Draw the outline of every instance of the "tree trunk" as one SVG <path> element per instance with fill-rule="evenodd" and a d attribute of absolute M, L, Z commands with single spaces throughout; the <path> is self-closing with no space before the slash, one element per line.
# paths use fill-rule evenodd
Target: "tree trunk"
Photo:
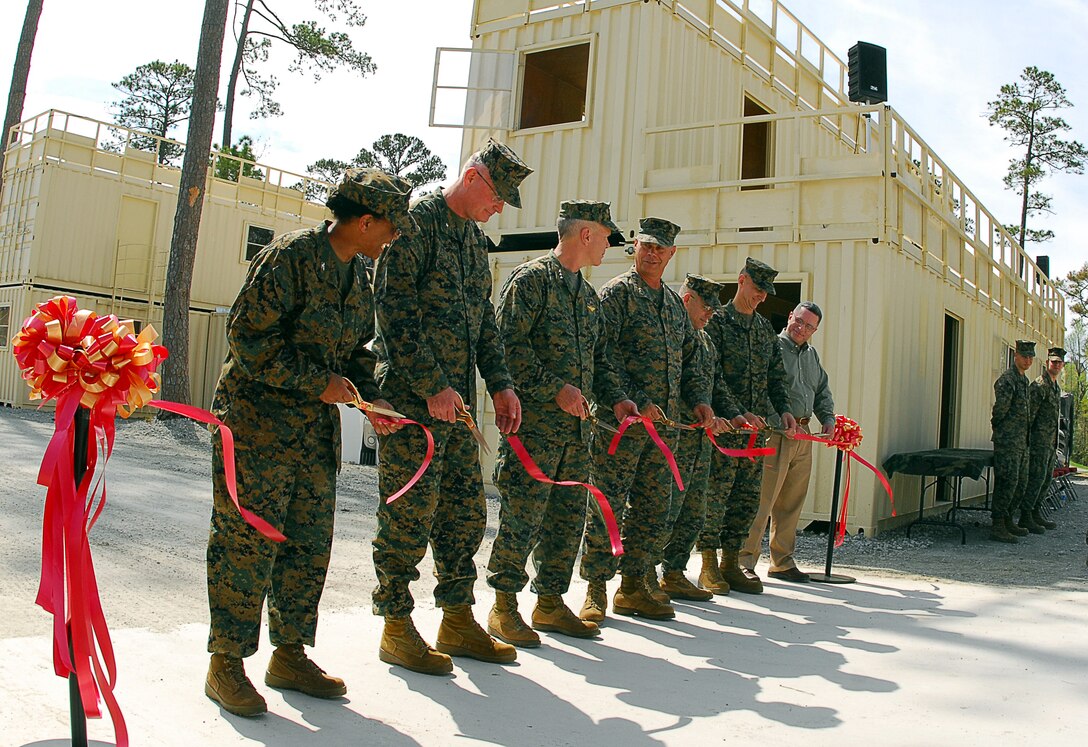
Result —
<path fill-rule="evenodd" d="M 248 25 L 255 0 L 248 0 L 244 13 L 240 29 L 236 51 L 226 93 L 222 135 L 222 146 L 225 150 L 232 145 L 232 125 L 237 84 L 241 69 L 248 30 Z"/>
<path fill-rule="evenodd" d="M 172 237 L 164 298 L 163 341 L 171 353 L 163 365 L 163 399 L 184 403 L 190 403 L 189 348 L 189 308 L 193 271 L 201 216 L 207 182 L 225 27 L 229 0 L 206 0 L 194 78 L 193 98 Z"/>
<path fill-rule="evenodd" d="M 9 144 L 10 131 L 21 119 L 35 38 L 44 0 L 29 0 L 15 59 L 2 134 L 2 145 L 0 145 L 0 163 Z M 3 171 L 0 167 L 0 195 L 2 195 L 3 181 Z"/>

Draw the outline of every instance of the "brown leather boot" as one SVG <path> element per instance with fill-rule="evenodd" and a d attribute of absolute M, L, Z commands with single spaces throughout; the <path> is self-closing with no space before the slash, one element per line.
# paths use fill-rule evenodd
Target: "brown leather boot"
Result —
<path fill-rule="evenodd" d="M 346 694 L 346 686 L 342 679 L 329 676 L 306 655 L 302 644 L 277 646 L 271 658 L 265 676 L 265 684 L 273 688 L 295 690 L 316 698 L 336 698 Z"/>
<path fill-rule="evenodd" d="M 717 550 L 701 550 L 703 564 L 699 578 L 699 585 L 716 595 L 729 595 L 730 586 L 723 578 L 718 566 Z"/>
<path fill-rule="evenodd" d="M 620 589 L 615 593 L 613 600 L 613 611 L 617 614 L 628 616 L 637 616 L 657 620 L 667 620 L 675 617 L 675 612 L 671 605 L 667 603 L 662 604 L 653 599 L 646 591 L 644 577 L 622 576 Z"/>
<path fill-rule="evenodd" d="M 729 585 L 732 590 L 750 594 L 759 594 L 763 592 L 762 581 L 755 572 L 749 569 L 740 567 L 738 563 L 738 550 L 728 550 L 723 548 L 721 562 L 719 569 L 723 578 Z"/>
<path fill-rule="evenodd" d="M 451 658 L 429 646 L 420 636 L 410 617 L 402 618 L 386 617 L 379 652 L 380 661 L 403 667 L 412 671 L 432 675 L 451 674 L 453 667 Z"/>
<path fill-rule="evenodd" d="M 444 607 L 443 618 L 438 631 L 436 646 L 438 650 L 452 656 L 462 656 L 493 663 L 510 663 L 516 660 L 516 649 L 509 644 L 497 641 L 487 634 L 474 618 L 469 604 Z"/>
<path fill-rule="evenodd" d="M 578 638 L 589 638 L 599 636 L 599 626 L 594 622 L 582 620 L 567 607 L 560 595 L 540 595 L 532 615 L 532 627 L 538 630 L 557 633 Z"/>
<path fill-rule="evenodd" d="M 267 706 L 263 697 L 257 692 L 245 673 L 241 658 L 219 654 L 212 654 L 205 684 L 205 694 L 227 711 L 236 715 L 249 717 L 267 712 Z"/>
<path fill-rule="evenodd" d="M 1037 508 L 1032 511 L 1032 518 L 1036 524 L 1041 526 L 1048 530 L 1055 530 L 1058 525 L 1054 522 L 1047 519 L 1043 516 L 1041 509 Z"/>
<path fill-rule="evenodd" d="M 1034 521 L 1030 511 L 1022 510 L 1020 514 L 1018 525 L 1020 528 L 1024 529 L 1033 534 L 1045 534 L 1045 528 Z"/>
<path fill-rule="evenodd" d="M 647 572 L 645 579 L 646 592 L 657 602 L 661 604 L 668 604 L 671 598 L 666 592 L 661 589 L 660 584 L 655 567 L 651 567 Z"/>
<path fill-rule="evenodd" d="M 539 637 L 525 622 L 518 611 L 516 594 L 508 592 L 497 591 L 495 604 L 489 613 L 487 630 L 489 634 L 515 646 L 528 648 L 539 647 L 541 642 Z"/>
<path fill-rule="evenodd" d="M 672 599 L 682 599 L 694 601 L 709 601 L 714 594 L 691 583 L 682 571 L 666 571 L 660 585 L 661 590 Z"/>
<path fill-rule="evenodd" d="M 1002 518 L 1005 528 L 1009 534 L 1018 537 L 1022 537 L 1026 536 L 1030 533 L 1028 529 L 1017 526 L 1010 514 Z"/>
<path fill-rule="evenodd" d="M 580 620 L 599 624 L 604 621 L 606 615 L 607 607 L 606 584 L 602 581 L 589 581 L 586 598 L 579 615 Z"/>
<path fill-rule="evenodd" d="M 991 531 L 989 536 L 989 540 L 1012 544 L 1018 543 L 1017 537 L 1010 533 L 1007 528 L 1003 517 L 993 517 Z"/>

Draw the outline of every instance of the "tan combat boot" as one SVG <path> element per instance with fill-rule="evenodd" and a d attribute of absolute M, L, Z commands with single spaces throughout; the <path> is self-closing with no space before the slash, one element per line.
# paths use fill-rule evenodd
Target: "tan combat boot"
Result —
<path fill-rule="evenodd" d="M 722 577 L 718 565 L 717 550 L 701 550 L 702 562 L 702 567 L 699 578 L 699 585 L 716 595 L 728 595 L 731 587 Z"/>
<path fill-rule="evenodd" d="M 306 655 L 302 644 L 281 645 L 274 650 L 265 675 L 265 684 L 273 688 L 295 690 L 316 698 L 336 698 L 346 694 L 346 686 L 342 679 L 329 676 Z"/>
<path fill-rule="evenodd" d="M 1034 521 L 1030 511 L 1022 510 L 1020 516 L 1018 523 L 1019 527 L 1028 531 L 1033 534 L 1045 534 L 1045 528 Z"/>
<path fill-rule="evenodd" d="M 532 627 L 538 630 L 557 633 L 578 638 L 589 638 L 599 636 L 599 626 L 594 622 L 584 620 L 575 615 L 565 604 L 561 596 L 557 595 L 540 595 L 532 615 Z"/>
<path fill-rule="evenodd" d="M 661 604 L 668 604 L 670 600 L 670 596 L 660 588 L 660 584 L 655 567 L 651 567 L 647 572 L 645 579 L 646 590 L 650 597 Z"/>
<path fill-rule="evenodd" d="M 469 605 L 452 605 L 444 608 L 442 621 L 438 631 L 436 646 L 438 650 L 452 656 L 462 656 L 493 663 L 510 663 L 516 660 L 516 649 L 509 644 L 497 641 L 487 634 L 474 618 Z"/>
<path fill-rule="evenodd" d="M 1007 528 L 1005 522 L 1002 517 L 993 517 L 992 522 L 991 532 L 989 536 L 989 540 L 1000 542 L 1013 544 L 1018 543 L 1017 537 L 1010 533 Z"/>
<path fill-rule="evenodd" d="M 497 591 L 495 603 L 489 614 L 487 630 L 489 634 L 515 646 L 531 648 L 540 646 L 540 638 L 525 622 L 519 613 L 517 607 L 517 596 L 513 593 Z"/>
<path fill-rule="evenodd" d="M 722 577 L 729 585 L 731 589 L 742 593 L 759 594 L 763 592 L 762 580 L 750 569 L 740 567 L 738 563 L 738 550 L 728 550 L 723 548 L 721 563 L 719 567 Z"/>
<path fill-rule="evenodd" d="M 1003 517 L 1003 521 L 1005 528 L 1009 534 L 1018 537 L 1025 537 L 1030 533 L 1028 529 L 1017 526 L 1010 513 L 1010 515 Z"/>
<path fill-rule="evenodd" d="M 681 571 L 666 571 L 660 585 L 661 590 L 671 599 L 682 599 L 694 601 L 707 601 L 713 597 L 713 593 L 691 583 Z"/>
<path fill-rule="evenodd" d="M 253 716 L 267 712 L 267 706 L 263 697 L 257 692 L 245 673 L 241 658 L 220 654 L 212 654 L 205 684 L 205 694 L 228 712 L 241 716 Z"/>
<path fill-rule="evenodd" d="M 379 652 L 380 661 L 403 667 L 412 671 L 432 675 L 442 675 L 451 673 L 453 668 L 452 661 L 450 657 L 433 649 L 421 638 L 410 617 L 400 618 L 386 617 Z"/>
<path fill-rule="evenodd" d="M 617 614 L 628 616 L 637 616 L 657 620 L 667 620 L 675 617 L 675 612 L 670 604 L 657 602 L 646 592 L 644 577 L 622 576 L 620 589 L 615 593 L 613 600 L 613 611 Z"/>
<path fill-rule="evenodd" d="M 602 581 L 589 581 L 587 595 L 579 616 L 583 621 L 598 623 L 604 622 L 607 607 L 606 584 Z"/>
<path fill-rule="evenodd" d="M 1058 525 L 1054 522 L 1047 519 L 1043 516 L 1041 509 L 1037 508 L 1032 511 L 1032 518 L 1035 523 L 1048 530 L 1056 530 Z"/>

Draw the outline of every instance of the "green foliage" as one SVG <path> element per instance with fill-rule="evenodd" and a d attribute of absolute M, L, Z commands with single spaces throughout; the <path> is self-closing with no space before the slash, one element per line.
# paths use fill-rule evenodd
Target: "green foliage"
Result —
<path fill-rule="evenodd" d="M 221 179 L 235 182 L 239 182 L 239 172 L 243 176 L 258 179 L 263 179 L 263 172 L 252 163 L 257 157 L 252 149 L 253 143 L 251 136 L 243 135 L 236 145 L 216 148 L 216 153 L 236 157 L 241 160 L 214 155 L 214 177 Z"/>
<path fill-rule="evenodd" d="M 372 149 L 362 148 L 354 159 L 354 166 L 379 168 L 404 178 L 415 188 L 431 183 L 443 180 L 446 176 L 446 169 L 442 160 L 431 152 L 420 138 L 399 133 L 383 135 L 372 144 Z"/>
<path fill-rule="evenodd" d="M 162 138 L 170 137 L 173 129 L 190 118 L 195 72 L 191 67 L 176 60 L 171 63 L 156 60 L 137 67 L 135 71 L 110 85 L 124 95 L 121 100 L 110 104 L 116 123 L 129 128 L 145 131 Z M 182 146 L 136 136 L 129 141 L 130 146 L 144 150 L 157 151 L 159 163 L 171 163 L 184 151 Z"/>
<path fill-rule="evenodd" d="M 1060 135 L 1071 129 L 1064 119 L 1047 113 L 1073 107 L 1063 88 L 1051 73 L 1029 65 L 1021 74 L 1019 81 L 1001 86 L 998 98 L 988 103 L 988 121 L 1006 131 L 1004 139 L 1022 151 L 1022 156 L 1011 160 L 1004 181 L 1005 187 L 1022 197 L 1020 224 L 1006 227 L 1024 246 L 1026 241 L 1042 242 L 1054 238 L 1054 232 L 1043 229 L 1029 229 L 1027 223 L 1030 216 L 1040 213 L 1053 213 L 1050 197 L 1035 190 L 1036 185 L 1051 172 L 1083 173 L 1088 151 L 1079 141 L 1062 139 Z"/>
<path fill-rule="evenodd" d="M 1058 281 L 1058 285 L 1068 299 L 1070 310 L 1079 317 L 1088 316 L 1088 262 L 1080 268 L 1071 272 L 1065 277 Z"/>
<path fill-rule="evenodd" d="M 1063 390 L 1071 394 L 1074 400 L 1074 415 L 1075 423 L 1073 445 L 1071 451 L 1072 459 L 1083 464 L 1088 462 L 1088 385 L 1088 326 L 1083 319 L 1077 319 L 1068 330 L 1064 345 L 1067 352 L 1066 358 L 1067 362 L 1063 373 L 1062 382 Z"/>

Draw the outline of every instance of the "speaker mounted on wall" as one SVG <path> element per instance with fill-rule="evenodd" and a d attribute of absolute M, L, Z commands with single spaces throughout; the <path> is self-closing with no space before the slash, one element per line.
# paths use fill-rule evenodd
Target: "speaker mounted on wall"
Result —
<path fill-rule="evenodd" d="M 848 57 L 849 101 L 870 104 L 881 103 L 887 101 L 887 56 L 885 48 L 874 44 L 859 41 L 849 50 Z"/>

